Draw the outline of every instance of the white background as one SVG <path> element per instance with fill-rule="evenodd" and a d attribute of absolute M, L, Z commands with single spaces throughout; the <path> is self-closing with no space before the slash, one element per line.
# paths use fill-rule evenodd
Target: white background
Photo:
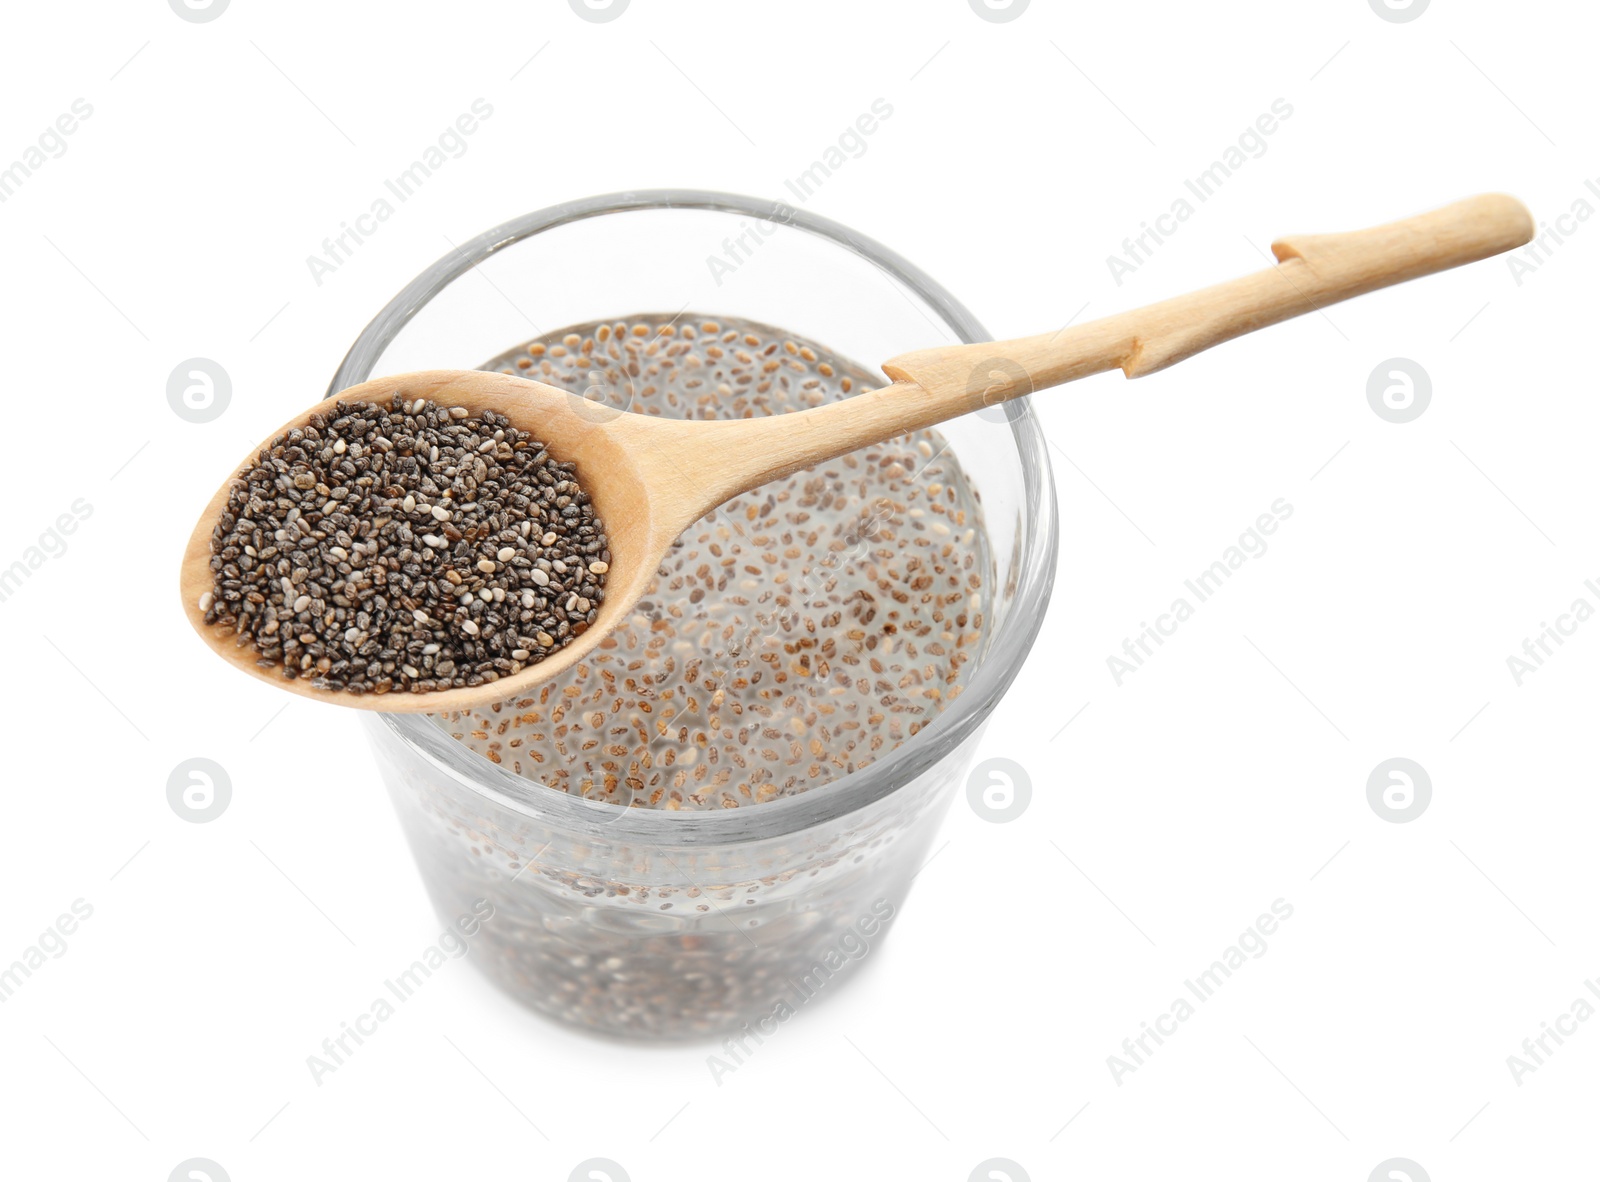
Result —
<path fill-rule="evenodd" d="M 1583 224 L 1519 285 L 1503 259 L 1380 293 L 1233 343 L 1132 385 L 1112 374 L 1040 396 L 1064 520 L 1057 590 L 1038 647 L 989 729 L 982 754 L 1021 762 L 1035 794 L 1021 819 L 990 825 L 959 799 L 892 937 L 846 994 L 787 1028 L 718 1088 L 699 1048 L 660 1050 L 591 1041 L 535 1019 L 458 963 L 318 1088 L 304 1061 L 439 933 L 353 718 L 231 673 L 189 635 L 174 593 L 178 555 L 196 513 L 236 455 L 322 391 L 350 341 L 390 295 L 449 246 L 512 216 L 569 198 L 633 187 L 688 185 L 774 197 L 879 96 L 895 113 L 808 205 L 888 244 L 946 283 L 998 335 L 1018 335 L 1144 303 L 1257 268 L 1275 234 L 1367 226 L 1483 190 L 1513 190 L 1548 222 L 1599 178 L 1589 9 L 1440 0 L 1409 24 L 1384 21 L 1365 2 L 1119 5 L 1034 1 L 1018 20 L 992 24 L 960 0 L 778 5 L 640 0 L 611 24 L 583 21 L 561 0 L 439 5 L 240 0 L 209 24 L 142 2 L 11 6 L 6 19 L 0 163 L 12 161 L 81 96 L 94 113 L 0 208 L 9 398 L 1 567 L 82 497 L 93 514 L 0 610 L 7 688 L 6 820 L 0 831 L 0 963 L 10 963 L 78 897 L 95 913 L 0 1009 L 4 1176 L 162 1180 L 187 1157 L 213 1158 L 234 1180 L 470 1176 L 561 1180 L 583 1158 L 612 1158 L 636 1182 L 676 1179 L 965 1178 L 982 1159 L 1010 1158 L 1032 1177 L 1364 1179 L 1385 1158 L 1410 1157 L 1434 1180 L 1578 1175 L 1592 1159 L 1600 1022 L 1589 1022 L 1518 1085 L 1505 1062 L 1597 976 L 1594 719 L 1600 623 L 1589 623 L 1519 688 L 1505 661 L 1597 577 L 1593 269 L 1600 219 Z M 1120 688 L 1105 661 L 1280 496 L 1295 512 L 1257 557 Z M 449 165 L 320 287 L 305 262 L 479 96 L 495 113 Z M 1120 1085 L 1105 1062 L 1278 897 L 1295 908 L 1268 948 Z M 1152 259 L 1118 286 L 1105 261 L 1281 96 L 1294 115 Z M 227 413 L 196 426 L 167 407 L 168 373 L 194 355 L 218 360 L 234 381 Z M 186 824 L 165 799 L 173 766 L 202 755 L 228 769 L 234 800 L 214 823 Z M 1431 773 L 1432 806 L 1410 824 L 1387 823 L 1366 802 L 1368 772 L 1393 755 Z M 1368 373 L 1399 355 L 1432 375 L 1432 405 L 1411 424 L 1385 422 L 1366 403 Z"/>

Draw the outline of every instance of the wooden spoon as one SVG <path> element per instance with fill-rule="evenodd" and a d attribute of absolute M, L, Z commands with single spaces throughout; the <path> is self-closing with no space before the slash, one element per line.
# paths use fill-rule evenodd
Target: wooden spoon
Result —
<path fill-rule="evenodd" d="M 739 494 L 808 466 L 1054 385 L 1118 367 L 1130 378 L 1149 374 L 1237 336 L 1369 291 L 1496 255 L 1529 242 L 1535 229 L 1527 208 L 1510 196 L 1486 194 L 1399 222 L 1351 233 L 1289 237 L 1272 244 L 1278 265 L 1210 288 L 1061 331 L 1016 340 L 927 349 L 897 357 L 882 366 L 894 384 L 804 412 L 740 420 L 678 420 L 616 412 L 551 386 L 496 372 L 443 370 L 410 373 L 363 382 L 297 415 L 267 441 L 346 401 L 386 402 L 394 395 L 502 414 L 576 468 L 607 530 L 611 558 L 603 602 L 587 631 L 539 663 L 481 686 L 420 693 L 357 694 L 313 687 L 310 678 L 285 679 L 279 667 L 262 668 L 255 648 L 225 626 L 207 625 L 197 603 L 212 588 L 211 537 L 235 474 L 254 463 L 254 450 L 211 499 L 194 530 L 183 561 L 180 590 L 189 620 L 207 643 L 237 668 L 290 692 L 346 706 L 391 712 L 436 712 L 473 709 L 522 695 L 581 661 L 626 617 L 651 583 L 675 539 L 702 516 Z"/>

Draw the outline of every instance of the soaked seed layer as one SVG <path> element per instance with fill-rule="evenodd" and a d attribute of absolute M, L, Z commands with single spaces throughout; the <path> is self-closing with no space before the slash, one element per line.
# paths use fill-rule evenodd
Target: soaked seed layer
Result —
<path fill-rule="evenodd" d="M 982 633 L 991 567 L 976 495 L 939 433 L 928 429 L 792 475 L 729 502 L 682 535 L 633 613 L 592 655 L 528 696 L 439 720 L 455 738 L 517 774 L 564 792 L 635 807 L 694 810 L 737 807 L 790 796 L 866 766 L 914 735 L 959 694 Z M 567 388 L 593 402 L 596 416 L 617 408 L 672 418 L 742 418 L 799 411 L 883 384 L 868 372 L 803 339 L 751 322 L 644 314 L 627 320 L 577 326 L 521 345 L 483 366 Z"/>
<path fill-rule="evenodd" d="M 397 393 L 389 406 L 346 401 L 273 440 L 235 480 L 212 537 L 213 588 L 199 599 L 207 623 L 228 626 L 260 653 L 258 664 L 322 688 L 358 693 L 421 692 L 485 684 L 538 662 L 587 630 L 601 602 L 610 555 L 606 536 L 571 463 L 558 461 L 536 440 L 491 411 L 479 417 L 420 398 L 406 404 Z"/>

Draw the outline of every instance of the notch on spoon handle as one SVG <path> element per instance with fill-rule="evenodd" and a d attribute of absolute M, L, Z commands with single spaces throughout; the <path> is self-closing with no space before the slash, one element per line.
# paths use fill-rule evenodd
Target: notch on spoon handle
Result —
<path fill-rule="evenodd" d="M 882 367 L 893 380 L 914 382 L 936 402 L 952 407 L 933 421 L 1108 369 L 1121 368 L 1130 379 L 1151 373 L 1240 335 L 1376 289 L 1490 257 L 1527 243 L 1535 233 L 1532 218 L 1521 202 L 1507 195 L 1491 194 L 1470 198 L 1416 217 L 1351 233 L 1288 236 L 1272 243 L 1277 266 L 1183 296 L 1065 330 L 1016 340 L 922 350 L 896 357 Z"/>

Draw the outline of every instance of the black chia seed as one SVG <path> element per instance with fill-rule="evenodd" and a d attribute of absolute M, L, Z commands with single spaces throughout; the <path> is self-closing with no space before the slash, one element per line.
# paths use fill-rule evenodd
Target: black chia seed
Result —
<path fill-rule="evenodd" d="M 279 667 L 287 679 L 309 677 L 314 687 L 357 693 L 424 692 L 481 685 L 538 663 L 588 629 L 602 602 L 610 558 L 605 530 L 571 464 L 553 459 L 543 445 L 492 411 L 478 417 L 422 399 L 406 402 L 397 394 L 388 407 L 364 402 L 344 403 L 273 440 L 235 480 L 212 537 L 213 589 L 200 598 L 207 623 L 227 626 L 258 650 L 261 667 Z"/>

